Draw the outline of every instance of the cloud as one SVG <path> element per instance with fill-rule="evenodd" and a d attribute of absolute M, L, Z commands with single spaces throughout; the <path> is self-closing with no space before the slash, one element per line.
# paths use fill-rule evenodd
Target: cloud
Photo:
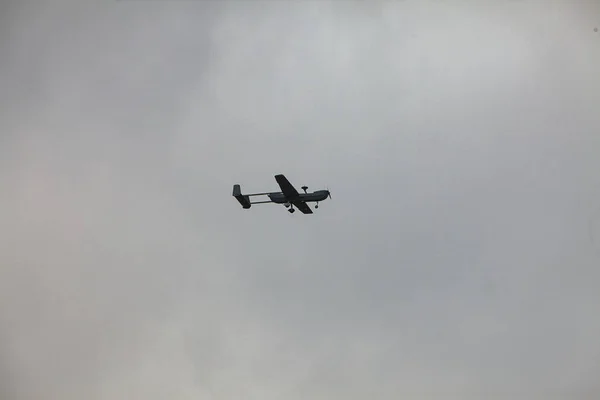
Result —
<path fill-rule="evenodd" d="M 2 205 L 0 209 L 0 381 L 3 399 L 206 398 L 410 398 L 555 397 L 592 398 L 600 392 L 594 378 L 598 375 L 598 248 L 593 235 L 599 198 L 596 65 L 600 58 L 590 4 L 489 3 L 403 2 L 311 2 L 295 3 L 119 2 L 108 4 L 63 3 L 50 7 L 22 3 L 3 6 L 1 35 L 3 104 L 0 141 Z M 296 186 L 331 187 L 332 195 L 313 216 L 289 215 L 272 204 L 241 211 L 230 193 L 234 182 L 249 191 L 275 190 L 275 173 L 285 173 Z"/>

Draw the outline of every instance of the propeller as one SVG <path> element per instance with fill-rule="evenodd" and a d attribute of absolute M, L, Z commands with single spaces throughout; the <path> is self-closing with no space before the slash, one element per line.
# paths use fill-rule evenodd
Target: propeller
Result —
<path fill-rule="evenodd" d="M 327 187 L 328 196 L 331 200 L 332 198 L 330 192 L 329 187 Z"/>

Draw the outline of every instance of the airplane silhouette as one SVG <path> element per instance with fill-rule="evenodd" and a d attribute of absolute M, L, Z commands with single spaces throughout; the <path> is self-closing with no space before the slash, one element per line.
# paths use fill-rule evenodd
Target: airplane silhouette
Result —
<path fill-rule="evenodd" d="M 249 194 L 242 194 L 240 185 L 236 183 L 233 187 L 233 195 L 244 209 L 250 209 L 252 204 L 263 204 L 268 203 L 283 204 L 291 214 L 295 211 L 294 206 L 300 210 L 303 214 L 312 214 L 313 212 L 307 203 L 310 202 L 316 202 L 315 208 L 318 208 L 318 202 L 326 200 L 328 196 L 331 200 L 331 195 L 329 190 L 320 190 L 309 193 L 307 192 L 308 186 L 302 186 L 304 193 L 299 193 L 283 174 L 279 174 L 274 177 L 281 189 L 281 192 L 269 192 Z M 262 196 L 265 195 L 271 200 L 251 202 L 249 197 L 256 196 Z"/>

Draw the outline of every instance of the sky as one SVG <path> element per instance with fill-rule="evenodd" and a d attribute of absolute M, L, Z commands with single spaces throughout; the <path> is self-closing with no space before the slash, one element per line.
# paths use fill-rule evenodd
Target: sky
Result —
<path fill-rule="evenodd" d="M 4 400 L 204 399 L 208 400 L 355 399 L 597 399 L 600 394 L 600 137 L 600 33 L 600 8 L 592 1 L 257 1 L 57 1 L 53 4 L 11 0 L 0 4 L 0 397 Z M 332 196 L 312 215 L 290 214 L 280 205 L 260 205 L 244 211 L 230 194 L 236 182 L 244 192 L 278 191 L 273 175 L 282 173 L 297 187 L 330 188 Z"/>

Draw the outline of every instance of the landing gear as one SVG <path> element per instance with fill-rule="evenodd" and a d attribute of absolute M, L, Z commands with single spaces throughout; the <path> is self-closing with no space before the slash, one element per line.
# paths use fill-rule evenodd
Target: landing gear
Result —
<path fill-rule="evenodd" d="M 319 205 L 318 206 L 318 201 L 315 205 L 315 209 L 318 209 Z"/>
<path fill-rule="evenodd" d="M 295 212 L 295 209 L 294 208 L 290 208 L 287 210 L 291 213 Z"/>

